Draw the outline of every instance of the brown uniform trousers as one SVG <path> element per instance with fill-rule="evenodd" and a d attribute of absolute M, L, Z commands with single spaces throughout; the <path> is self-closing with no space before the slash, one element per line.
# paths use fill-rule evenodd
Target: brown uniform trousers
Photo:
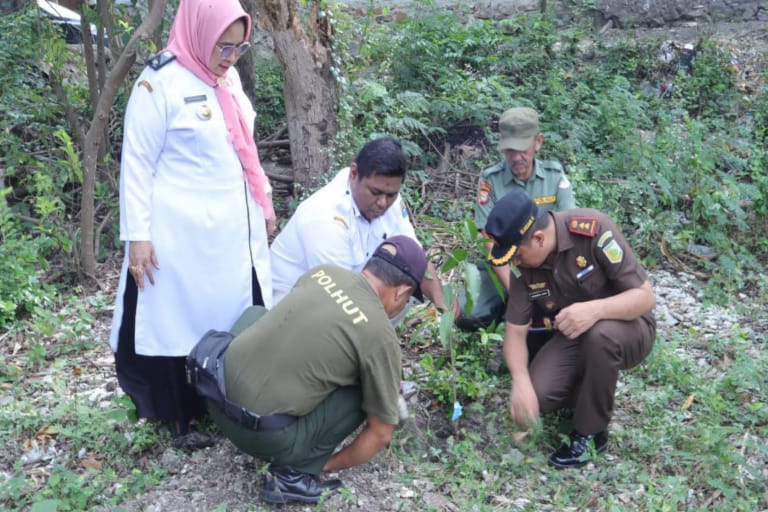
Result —
<path fill-rule="evenodd" d="M 654 343 L 655 329 L 642 317 L 633 321 L 605 320 L 599 322 L 577 339 L 571 340 L 558 332 L 538 350 L 528 370 L 542 412 L 552 411 L 565 407 L 574 407 L 573 428 L 586 436 L 606 429 L 613 411 L 615 392 L 619 371 L 629 369 L 641 363 L 650 352 Z"/>

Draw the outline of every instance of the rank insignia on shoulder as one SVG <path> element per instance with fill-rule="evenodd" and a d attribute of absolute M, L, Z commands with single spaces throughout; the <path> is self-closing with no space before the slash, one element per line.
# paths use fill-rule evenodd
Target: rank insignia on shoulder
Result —
<path fill-rule="evenodd" d="M 568 228 L 569 232 L 589 237 L 594 237 L 596 233 L 599 224 L 597 218 L 593 217 L 588 217 L 574 216 L 569 218 L 568 223 Z"/>
<path fill-rule="evenodd" d="M 349 228 L 346 222 L 342 217 L 337 215 L 333 217 L 334 222 L 337 222 L 344 226 L 345 229 L 349 229 Z"/>
<path fill-rule="evenodd" d="M 159 53 L 152 57 L 146 62 L 148 66 L 154 70 L 158 70 L 169 63 L 176 59 L 176 56 L 172 52 L 168 51 L 164 51 Z"/>
<path fill-rule="evenodd" d="M 153 89 L 150 83 L 146 80 L 140 80 L 142 81 L 138 82 L 137 87 L 145 87 L 149 93 L 153 93 Z"/>

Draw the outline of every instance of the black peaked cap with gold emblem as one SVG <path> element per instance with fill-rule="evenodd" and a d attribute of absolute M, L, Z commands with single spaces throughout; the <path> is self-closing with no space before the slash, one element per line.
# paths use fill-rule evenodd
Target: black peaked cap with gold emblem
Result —
<path fill-rule="evenodd" d="M 538 214 L 538 206 L 520 189 L 515 189 L 504 196 L 495 205 L 490 213 L 484 229 L 486 235 L 492 240 L 493 244 L 488 259 L 495 266 L 501 266 L 507 264 L 517 252 L 518 246 L 532 228 Z"/>

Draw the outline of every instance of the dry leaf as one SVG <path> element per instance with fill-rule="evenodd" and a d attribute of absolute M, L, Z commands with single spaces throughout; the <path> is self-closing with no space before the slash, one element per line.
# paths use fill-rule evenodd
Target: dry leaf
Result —
<path fill-rule="evenodd" d="M 684 410 L 688 410 L 692 405 L 694 401 L 695 397 L 695 395 L 691 394 L 685 401 L 680 409 Z"/>
<path fill-rule="evenodd" d="M 35 438 L 52 438 L 58 435 L 59 431 L 54 427 L 48 425 L 43 427 L 35 434 Z"/>
<path fill-rule="evenodd" d="M 81 463 L 82 466 L 87 469 L 92 469 L 98 471 L 102 470 L 103 464 L 91 454 L 90 456 L 82 460 Z"/>
<path fill-rule="evenodd" d="M 514 445 L 519 445 L 530 435 L 530 431 L 524 431 L 522 432 L 513 432 L 511 436 Z"/>

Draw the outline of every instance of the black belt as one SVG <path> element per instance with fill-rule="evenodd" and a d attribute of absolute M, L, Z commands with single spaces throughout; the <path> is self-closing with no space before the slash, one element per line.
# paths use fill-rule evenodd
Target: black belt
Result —
<path fill-rule="evenodd" d="M 226 415 L 241 425 L 255 431 L 264 431 L 279 430 L 293 423 L 297 420 L 297 416 L 287 414 L 259 415 L 252 412 L 225 399 L 225 403 L 220 405 Z"/>

